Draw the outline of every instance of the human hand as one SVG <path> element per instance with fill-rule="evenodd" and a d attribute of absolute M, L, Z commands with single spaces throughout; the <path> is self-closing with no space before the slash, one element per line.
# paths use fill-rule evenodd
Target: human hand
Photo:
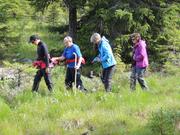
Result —
<path fill-rule="evenodd" d="M 57 61 L 57 58 L 56 57 L 52 57 L 51 60 L 52 62 Z"/>
<path fill-rule="evenodd" d="M 78 65 L 74 66 L 76 67 L 74 68 L 78 70 L 80 67 L 79 63 Z"/>
<path fill-rule="evenodd" d="M 48 75 L 49 72 L 49 68 L 46 68 L 45 71 Z"/>
<path fill-rule="evenodd" d="M 101 62 L 101 61 L 99 57 L 95 57 L 92 62 L 92 63 L 97 62 Z"/>
<path fill-rule="evenodd" d="M 136 58 L 134 54 L 133 56 L 133 60 L 136 60 Z"/>

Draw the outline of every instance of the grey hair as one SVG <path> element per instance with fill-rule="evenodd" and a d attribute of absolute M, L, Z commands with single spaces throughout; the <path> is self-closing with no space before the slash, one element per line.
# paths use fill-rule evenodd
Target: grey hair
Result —
<path fill-rule="evenodd" d="M 94 43 L 101 40 L 101 37 L 99 33 L 96 33 L 92 34 L 92 35 L 90 39 L 90 42 Z"/>
<path fill-rule="evenodd" d="M 67 35 L 64 39 L 64 41 L 68 41 L 73 42 L 72 37 L 68 36 Z"/>

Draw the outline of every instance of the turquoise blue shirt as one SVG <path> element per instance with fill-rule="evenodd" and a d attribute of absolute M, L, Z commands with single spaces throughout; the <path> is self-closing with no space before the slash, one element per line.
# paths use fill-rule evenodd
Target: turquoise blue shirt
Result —
<path fill-rule="evenodd" d="M 107 42 L 109 41 L 103 40 L 102 39 L 98 45 L 99 54 L 98 58 L 99 57 L 102 64 L 103 69 L 104 68 L 107 68 L 111 66 L 116 65 L 116 61 L 113 54 L 110 44 Z"/>

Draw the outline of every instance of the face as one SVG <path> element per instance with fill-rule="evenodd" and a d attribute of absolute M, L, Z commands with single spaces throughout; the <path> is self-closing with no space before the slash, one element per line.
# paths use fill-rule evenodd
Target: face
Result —
<path fill-rule="evenodd" d="M 37 39 L 35 41 L 34 39 L 31 43 L 35 45 L 39 45 L 37 44 L 39 43 Z"/>
<path fill-rule="evenodd" d="M 93 41 L 94 46 L 95 45 L 98 45 L 99 43 L 99 41 L 97 39 Z"/>
<path fill-rule="evenodd" d="M 136 44 L 138 42 L 138 38 L 133 37 L 131 40 L 132 40 L 133 44 Z"/>
<path fill-rule="evenodd" d="M 72 42 L 68 40 L 64 40 L 64 44 L 66 47 L 70 47 L 72 44 Z"/>

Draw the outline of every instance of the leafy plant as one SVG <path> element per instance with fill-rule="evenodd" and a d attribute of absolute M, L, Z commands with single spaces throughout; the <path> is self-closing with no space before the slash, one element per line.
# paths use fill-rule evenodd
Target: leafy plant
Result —
<path fill-rule="evenodd" d="M 176 132 L 176 125 L 180 120 L 180 113 L 178 109 L 168 109 L 170 110 L 162 109 L 162 108 L 158 111 L 153 113 L 151 117 L 149 122 L 149 126 L 153 133 L 153 134 L 158 135 L 174 135 L 178 134 Z"/>

